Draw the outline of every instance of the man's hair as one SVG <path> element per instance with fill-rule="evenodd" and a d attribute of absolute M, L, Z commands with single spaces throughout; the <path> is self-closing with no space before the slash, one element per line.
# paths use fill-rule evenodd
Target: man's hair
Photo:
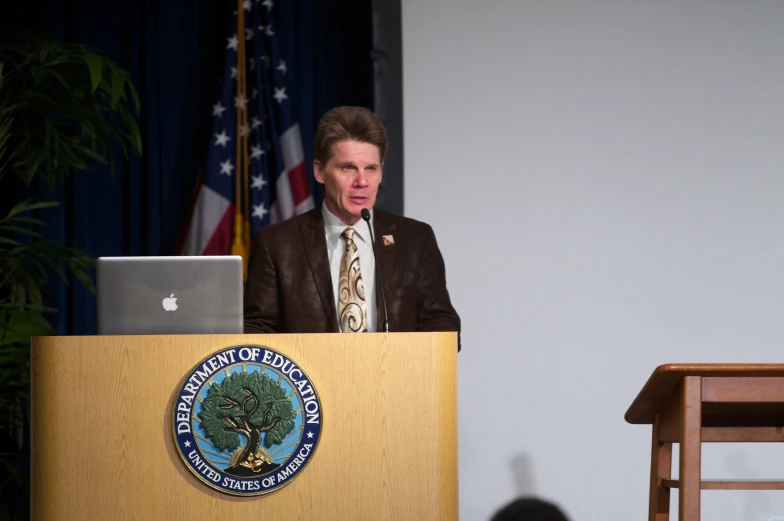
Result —
<path fill-rule="evenodd" d="M 384 163 L 388 145 L 386 131 L 380 118 L 370 110 L 364 107 L 340 106 L 330 110 L 323 115 L 318 124 L 314 139 L 314 159 L 323 165 L 332 157 L 334 145 L 339 141 L 350 140 L 368 143 L 378 146 L 380 161 Z"/>
<path fill-rule="evenodd" d="M 536 498 L 520 498 L 511 502 L 495 513 L 490 521 L 568 521 L 568 519 L 558 506 L 550 502 Z"/>

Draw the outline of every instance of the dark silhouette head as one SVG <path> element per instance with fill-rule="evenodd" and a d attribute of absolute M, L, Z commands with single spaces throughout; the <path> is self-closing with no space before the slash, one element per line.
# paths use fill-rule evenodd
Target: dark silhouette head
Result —
<path fill-rule="evenodd" d="M 495 513 L 490 521 L 569 521 L 559 507 L 552 503 L 538 498 L 520 498 L 511 502 Z"/>

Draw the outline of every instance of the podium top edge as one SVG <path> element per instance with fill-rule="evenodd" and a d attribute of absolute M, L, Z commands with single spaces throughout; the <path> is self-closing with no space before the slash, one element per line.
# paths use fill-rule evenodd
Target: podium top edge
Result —
<path fill-rule="evenodd" d="M 152 339 L 157 338 L 188 337 L 219 338 L 223 337 L 236 339 L 238 337 L 246 338 L 263 337 L 285 337 L 308 336 L 339 335 L 345 333 L 189 333 L 174 333 L 170 334 L 105 334 L 83 335 L 60 335 L 32 336 L 30 340 L 67 338 L 76 339 L 82 339 L 139 338 Z M 359 333 L 362 335 L 383 336 L 393 336 L 414 335 L 418 336 L 439 335 L 452 335 L 457 336 L 457 332 L 447 331 L 440 332 L 375 332 Z"/>

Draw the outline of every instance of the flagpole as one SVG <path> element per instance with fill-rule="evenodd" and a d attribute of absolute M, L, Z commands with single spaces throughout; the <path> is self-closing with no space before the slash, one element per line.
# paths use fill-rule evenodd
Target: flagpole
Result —
<path fill-rule="evenodd" d="M 242 134 L 245 128 L 247 104 L 245 93 L 245 39 L 244 6 L 243 0 L 237 0 L 237 36 L 238 40 L 236 85 L 237 99 L 235 103 L 236 113 L 236 151 L 235 211 L 233 231 L 233 239 L 231 251 L 232 255 L 240 255 L 243 260 L 243 280 L 247 279 L 247 271 L 248 257 L 246 249 L 245 231 L 246 221 L 243 214 L 243 195 L 242 182 L 246 177 L 245 173 L 247 166 L 245 160 L 245 149 L 243 145 L 246 139 Z"/>
<path fill-rule="evenodd" d="M 249 172 L 250 168 L 249 161 L 249 151 L 250 127 L 248 123 L 248 105 L 251 101 L 247 95 L 247 62 L 244 44 L 243 47 L 243 99 L 246 100 L 242 125 L 243 151 L 243 183 L 245 198 L 245 215 L 244 234 L 243 238 L 244 242 L 246 255 L 244 265 L 247 273 L 247 262 L 251 249 L 251 216 L 250 193 Z M 245 36 L 243 27 L 243 43 Z"/>

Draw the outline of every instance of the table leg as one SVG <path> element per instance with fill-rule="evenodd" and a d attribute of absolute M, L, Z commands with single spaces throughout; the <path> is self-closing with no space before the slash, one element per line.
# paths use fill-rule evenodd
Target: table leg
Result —
<path fill-rule="evenodd" d="M 679 504 L 679 521 L 700 521 L 701 473 L 702 378 L 698 376 L 686 376 L 683 381 L 682 395 L 681 424 L 682 431 L 680 449 Z"/>
<path fill-rule="evenodd" d="M 657 415 L 654 422 L 652 432 L 651 472 L 650 481 L 649 508 L 649 521 L 669 521 L 670 501 L 670 489 L 662 486 L 662 480 L 671 478 L 672 448 L 672 443 L 662 443 L 660 440 L 660 417 Z"/>

